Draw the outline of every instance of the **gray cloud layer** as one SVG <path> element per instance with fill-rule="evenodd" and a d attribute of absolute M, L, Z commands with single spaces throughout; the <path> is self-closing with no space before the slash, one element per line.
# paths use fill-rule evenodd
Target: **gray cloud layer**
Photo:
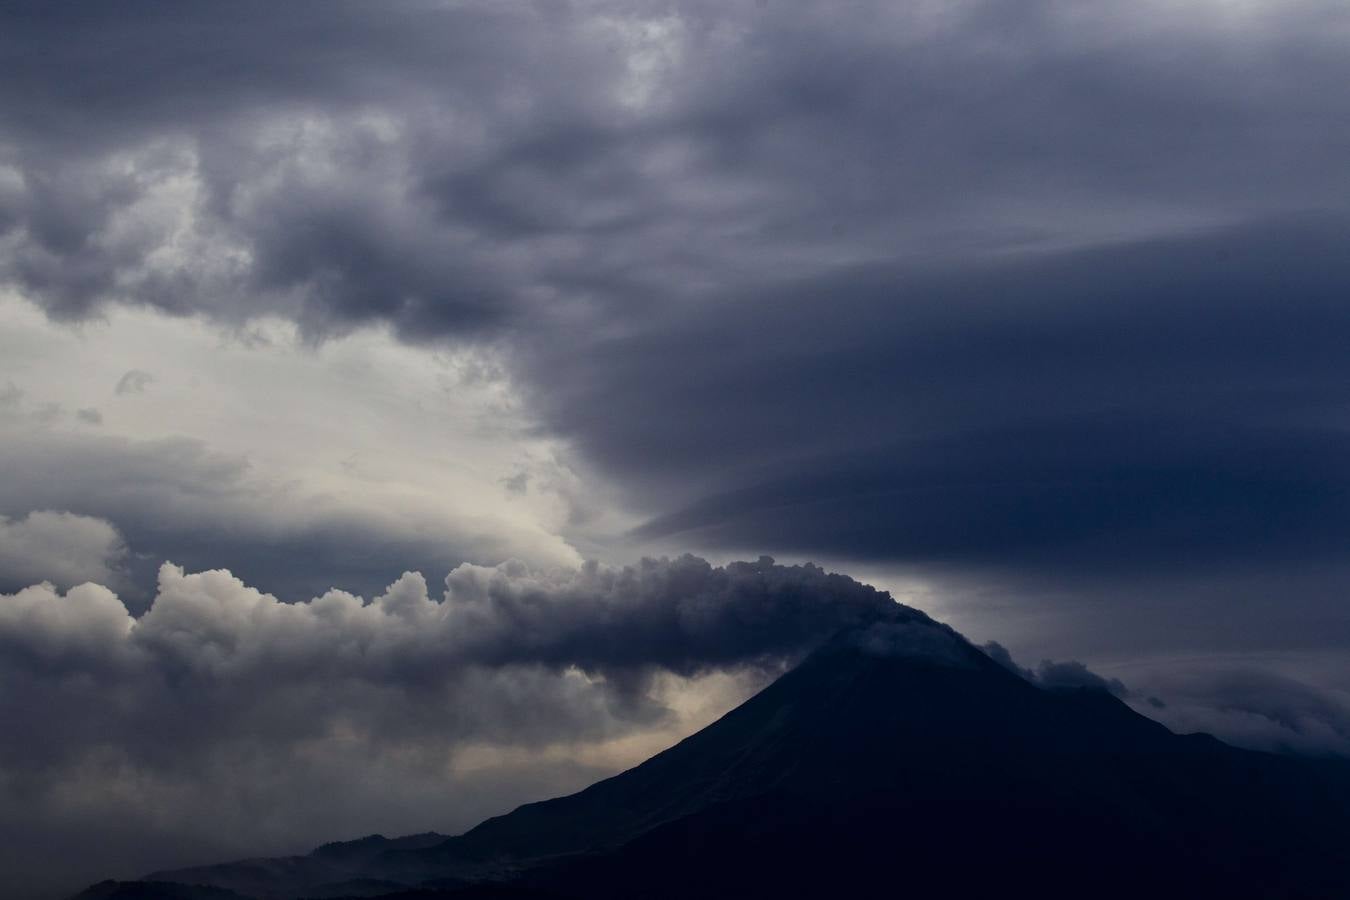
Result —
<path fill-rule="evenodd" d="M 1302 677 L 1281 673 L 1255 659 L 1207 659 L 1202 657 L 1162 663 L 1137 672 L 1148 694 L 1133 692 L 1130 701 L 1142 712 L 1181 732 L 1206 731 L 1243 746 L 1273 752 L 1350 757 L 1350 694 L 1343 682 L 1338 689 L 1328 689 Z"/>
<path fill-rule="evenodd" d="M 1340 216 L 1270 222 L 1223 232 L 977 266 L 848 270 L 743 303 L 717 316 L 691 316 L 672 326 L 602 344 L 575 364 L 559 359 L 549 384 L 584 384 L 585 390 L 543 393 L 559 428 L 571 427 L 608 468 L 640 483 L 709 483 L 720 488 L 680 510 L 652 519 L 640 533 L 712 546 L 771 546 L 857 557 L 1109 567 L 1122 560 L 1179 565 L 1259 552 L 1274 557 L 1328 554 L 1342 544 L 1350 527 L 1343 429 L 1337 418 L 1350 320 L 1339 300 L 1350 283 L 1344 252 L 1350 230 Z"/>
<path fill-rule="evenodd" d="M 0 481 L 0 509 L 16 510 L 5 547 L 0 547 L 0 590 L 12 590 L 46 579 L 65 585 L 88 579 L 134 589 L 130 601 L 142 602 L 142 586 L 152 584 L 158 561 L 168 556 L 197 571 L 230 562 L 241 577 L 260 581 L 287 600 L 298 600 L 337 584 L 372 592 L 387 580 L 391 565 L 450 568 L 464 561 L 491 563 L 528 550 L 530 535 L 510 526 L 466 520 L 450 527 L 413 508 L 374 510 L 353 499 L 305 490 L 304 486 L 255 475 L 246 456 L 215 452 L 202 441 L 184 438 L 143 440 L 6 425 L 0 415 L 0 468 L 24 476 Z M 70 539 L 58 542 L 46 509 L 77 511 L 64 527 Z M 135 580 L 129 584 L 93 564 L 102 558 L 114 561 L 113 568 Z"/>
<path fill-rule="evenodd" d="M 1084 9 L 1051 2 L 988 0 L 944 6 L 853 3 L 846 14 L 764 4 L 581 4 L 574 7 L 404 4 L 392 11 L 353 3 L 292 3 L 283 17 L 267 4 L 143 4 L 75 13 L 35 3 L 11 7 L 1 50 L 10 74 L 1 96 L 13 175 L 5 182 L 6 274 L 61 315 L 80 316 L 113 298 L 236 319 L 273 308 L 299 317 L 317 331 L 388 319 L 408 336 L 472 332 L 600 304 L 630 311 L 779 273 L 922 252 L 952 258 L 982 251 L 1088 241 L 1322 206 L 1345 191 L 1343 92 L 1314 89 L 1345 82 L 1344 11 L 1333 4 L 1153 11 L 1148 22 L 1134 5 L 1107 3 Z M 184 261 L 168 244 L 203 251 Z"/>
<path fill-rule="evenodd" d="M 1347 321 L 1337 300 L 1346 288 L 1345 92 L 1315 88 L 1346 81 L 1345 13 L 1333 4 L 1153 11 L 985 0 L 944 8 L 856 3 L 846 16 L 769 5 L 580 7 L 406 6 L 395 15 L 358 4 L 294 4 L 282 18 L 266 5 L 119 8 L 75 15 L 40 5 L 18 7 L 6 32 L 6 277 L 57 315 L 82 317 L 115 300 L 236 321 L 271 312 L 298 318 L 314 336 L 383 321 L 409 339 L 491 335 L 503 340 L 549 428 L 569 437 L 653 519 L 638 535 L 714 548 L 774 548 L 846 558 L 1101 563 L 1123 546 L 1166 563 L 1228 553 L 1323 554 L 1346 537 L 1338 408 Z"/>

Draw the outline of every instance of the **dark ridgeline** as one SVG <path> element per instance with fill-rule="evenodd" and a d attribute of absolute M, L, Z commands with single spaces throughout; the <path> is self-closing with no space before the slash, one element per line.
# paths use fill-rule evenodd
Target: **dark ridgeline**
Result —
<path fill-rule="evenodd" d="M 709 727 L 635 768 L 571 796 L 525 806 L 453 838 L 433 834 L 390 840 L 377 836 L 322 847 L 309 855 L 159 873 L 146 882 L 96 885 L 81 900 L 339 897 L 347 896 L 620 898 L 892 896 L 1186 897 L 1315 898 L 1350 897 L 1350 764 L 1238 750 L 1203 735 L 1177 736 L 1101 690 L 1049 691 L 1026 682 L 944 627 L 906 611 L 897 622 L 838 637 L 765 690 Z"/>

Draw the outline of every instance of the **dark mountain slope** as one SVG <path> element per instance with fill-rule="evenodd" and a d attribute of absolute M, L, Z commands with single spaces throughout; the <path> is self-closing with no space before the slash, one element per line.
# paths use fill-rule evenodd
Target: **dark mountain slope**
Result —
<path fill-rule="evenodd" d="M 93 885 L 80 893 L 72 900 L 243 900 L 239 894 L 221 888 L 188 885 L 148 880 L 127 882 L 109 880 Z"/>
<path fill-rule="evenodd" d="M 704 730 L 635 768 L 572 796 L 525 806 L 454 838 L 371 839 L 323 848 L 308 857 L 162 873 L 158 879 L 212 885 L 259 897 L 332 896 L 353 878 L 366 879 L 358 895 L 421 886 L 454 895 L 476 884 L 574 898 L 853 894 L 871 897 L 918 890 L 919 895 L 980 896 L 996 890 L 1032 891 L 1042 896 L 1350 897 L 1350 766 L 1242 751 L 1203 736 L 1177 736 L 1101 691 L 1046 692 L 1007 671 L 950 630 L 907 611 L 892 621 L 837 638 L 755 697 Z"/>
<path fill-rule="evenodd" d="M 967 666 L 833 649 L 818 655 L 732 715 L 755 710 L 758 723 L 782 714 L 777 731 L 744 757 L 734 786 L 691 815 L 669 821 L 613 851 L 548 867 L 528 879 L 579 897 L 618 897 L 853 894 L 880 895 L 906 890 L 967 897 L 1011 889 L 1047 896 L 1145 896 L 1350 897 L 1350 773 L 1345 766 L 1240 751 L 1203 736 L 1177 737 L 1101 691 L 1046 692 L 972 657 Z"/>

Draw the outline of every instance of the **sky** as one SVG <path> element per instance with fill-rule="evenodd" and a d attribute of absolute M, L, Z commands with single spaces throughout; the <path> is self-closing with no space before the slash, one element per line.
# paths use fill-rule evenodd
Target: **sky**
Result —
<path fill-rule="evenodd" d="M 48 897 L 94 880 L 383 832 L 446 831 L 617 771 L 711 720 L 889 594 L 1008 654 L 1035 679 L 1100 678 L 1139 709 L 1181 731 L 1207 730 L 1249 747 L 1350 755 L 1350 213 L 1350 10 L 1320 0 L 907 0 L 903 2 L 236 2 L 18 3 L 0 9 L 0 687 L 0 869 L 12 873 L 4 900 Z"/>

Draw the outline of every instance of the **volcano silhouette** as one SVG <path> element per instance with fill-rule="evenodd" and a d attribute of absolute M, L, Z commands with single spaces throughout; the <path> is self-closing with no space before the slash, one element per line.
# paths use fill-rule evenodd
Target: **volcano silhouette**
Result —
<path fill-rule="evenodd" d="M 445 897 L 653 898 L 886 896 L 985 897 L 1001 893 L 1041 897 L 1350 897 L 1350 764 L 1239 750 L 1204 735 L 1178 736 L 1099 689 L 1045 690 L 1000 665 L 948 628 L 906 609 L 893 621 L 838 635 L 770 686 L 713 724 L 644 763 L 571 796 L 527 805 L 455 837 L 429 834 L 391 840 L 378 836 L 323 846 L 307 856 L 258 860 L 158 873 L 141 882 L 101 883 L 79 895 L 84 899 L 160 898 Z"/>

